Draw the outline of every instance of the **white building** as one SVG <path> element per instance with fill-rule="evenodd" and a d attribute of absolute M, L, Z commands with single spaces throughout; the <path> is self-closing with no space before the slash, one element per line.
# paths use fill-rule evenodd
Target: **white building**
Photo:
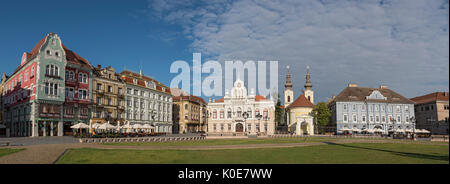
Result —
<path fill-rule="evenodd" d="M 225 96 L 217 101 L 209 102 L 207 108 L 209 113 L 208 124 L 208 134 L 237 135 L 253 134 L 266 135 L 273 135 L 275 132 L 275 103 L 272 96 L 270 100 L 262 96 L 256 95 L 254 89 L 251 90 L 249 95 L 243 81 L 239 79 L 237 79 L 230 93 L 227 88 Z M 246 119 L 246 114 L 249 117 Z"/>
<path fill-rule="evenodd" d="M 154 127 L 153 131 L 157 133 L 166 133 L 171 134 L 173 125 L 172 118 L 172 96 L 169 88 L 161 83 L 151 78 L 144 76 L 141 71 L 140 74 L 128 71 L 123 71 L 121 75 L 126 84 L 126 96 L 125 94 L 126 106 L 125 110 L 126 114 L 125 118 L 131 125 L 136 124 L 149 124 Z"/>

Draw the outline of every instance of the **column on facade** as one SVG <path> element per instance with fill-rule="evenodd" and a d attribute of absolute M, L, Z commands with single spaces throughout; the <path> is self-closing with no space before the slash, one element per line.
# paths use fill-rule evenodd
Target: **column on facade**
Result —
<path fill-rule="evenodd" d="M 60 121 L 58 123 L 58 130 L 57 128 L 58 131 L 57 136 L 63 136 L 63 123 L 64 122 Z"/>
<path fill-rule="evenodd" d="M 43 124 L 43 136 L 46 137 L 47 127 L 47 121 L 44 121 Z"/>
<path fill-rule="evenodd" d="M 53 133 L 54 135 L 54 130 L 52 129 L 54 129 L 53 125 L 54 127 L 54 122 L 52 122 L 54 121 L 50 122 L 50 136 L 54 136 Z"/>

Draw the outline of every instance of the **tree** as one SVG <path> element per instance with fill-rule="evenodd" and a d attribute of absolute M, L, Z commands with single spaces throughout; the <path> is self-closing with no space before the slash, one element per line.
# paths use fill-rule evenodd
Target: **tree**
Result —
<path fill-rule="evenodd" d="M 283 124 L 284 120 L 284 114 L 285 114 L 284 110 L 281 106 L 280 94 L 276 94 L 278 98 L 277 97 L 277 101 L 275 109 L 275 121 L 276 121 L 278 125 Z"/>
<path fill-rule="evenodd" d="M 319 102 L 316 106 L 315 105 L 312 112 L 318 126 L 326 126 L 329 124 L 332 113 L 327 104 L 328 103 L 323 102 Z"/>

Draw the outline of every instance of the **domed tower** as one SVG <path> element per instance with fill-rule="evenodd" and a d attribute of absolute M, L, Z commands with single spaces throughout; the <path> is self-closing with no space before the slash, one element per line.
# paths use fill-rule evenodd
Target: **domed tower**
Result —
<path fill-rule="evenodd" d="M 293 86 L 291 80 L 290 70 L 290 66 L 288 64 L 287 68 L 287 72 L 285 85 L 284 96 L 284 106 L 286 107 L 290 105 L 294 100 L 294 93 L 292 88 Z"/>
<path fill-rule="evenodd" d="M 313 104 L 314 104 L 314 91 L 312 89 L 312 84 L 310 80 L 310 68 L 308 65 L 307 67 L 306 82 L 304 86 L 305 89 L 304 92 L 305 97 Z"/>

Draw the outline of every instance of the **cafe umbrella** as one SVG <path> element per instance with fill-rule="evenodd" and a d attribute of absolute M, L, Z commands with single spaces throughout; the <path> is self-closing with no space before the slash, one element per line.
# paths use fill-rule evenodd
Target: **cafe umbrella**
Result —
<path fill-rule="evenodd" d="M 83 128 L 84 129 L 88 129 L 89 127 L 89 126 L 81 122 L 79 123 L 70 127 L 73 129 L 76 129 L 80 131 L 80 135 Z"/>

